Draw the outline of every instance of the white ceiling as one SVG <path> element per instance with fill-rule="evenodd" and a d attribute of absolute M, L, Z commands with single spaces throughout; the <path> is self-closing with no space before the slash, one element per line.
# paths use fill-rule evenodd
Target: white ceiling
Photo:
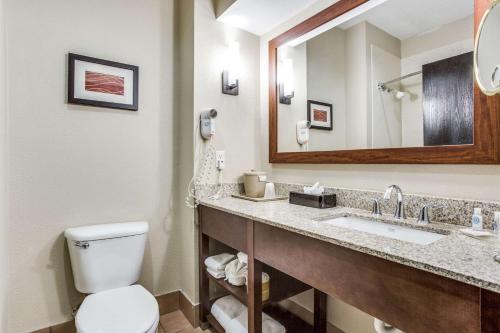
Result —
<path fill-rule="evenodd" d="M 250 32 L 259 36 L 261 36 L 270 31 L 277 26 L 291 18 L 318 0 L 237 0 L 234 4 L 229 7 L 223 14 L 218 17 L 218 20 L 225 23 Z"/>
<path fill-rule="evenodd" d="M 402 40 L 437 29 L 443 25 L 464 18 L 473 14 L 474 10 L 474 0 L 389 0 L 341 25 L 340 28 L 345 29 L 365 20 L 378 27 L 388 33 Z"/>

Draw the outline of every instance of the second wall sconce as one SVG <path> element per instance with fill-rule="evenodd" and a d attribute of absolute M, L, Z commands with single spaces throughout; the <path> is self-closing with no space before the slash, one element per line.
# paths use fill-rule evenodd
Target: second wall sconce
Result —
<path fill-rule="evenodd" d="M 293 97 L 294 97 L 294 77 L 293 60 L 290 58 L 285 58 L 282 62 L 279 84 L 278 83 L 279 97 L 279 102 L 282 104 L 290 105 Z"/>
<path fill-rule="evenodd" d="M 222 93 L 235 96 L 239 94 L 239 83 L 240 61 L 240 46 L 238 42 L 232 42 L 227 49 L 227 53 L 223 71 L 222 76 Z"/>

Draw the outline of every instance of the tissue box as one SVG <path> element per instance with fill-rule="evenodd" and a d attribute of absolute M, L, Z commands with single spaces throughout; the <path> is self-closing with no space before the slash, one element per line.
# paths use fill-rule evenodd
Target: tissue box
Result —
<path fill-rule="evenodd" d="M 332 208 L 336 206 L 336 194 L 322 194 L 320 195 L 306 194 L 302 192 L 298 192 L 292 191 L 290 193 L 289 200 L 290 204 L 293 204 L 310 207 L 323 209 L 326 208 Z"/>

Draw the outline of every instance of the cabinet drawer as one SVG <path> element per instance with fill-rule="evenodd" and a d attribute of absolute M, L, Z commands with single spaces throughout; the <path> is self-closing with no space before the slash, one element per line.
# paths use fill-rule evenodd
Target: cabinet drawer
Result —
<path fill-rule="evenodd" d="M 212 238 L 240 251 L 247 252 L 247 219 L 218 210 L 204 206 L 200 206 L 200 224 L 201 232 Z"/>

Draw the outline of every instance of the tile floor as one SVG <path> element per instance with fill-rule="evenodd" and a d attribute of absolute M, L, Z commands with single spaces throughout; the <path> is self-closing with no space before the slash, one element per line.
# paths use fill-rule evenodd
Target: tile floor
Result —
<path fill-rule="evenodd" d="M 174 312 L 163 315 L 160 318 L 160 324 L 158 329 L 158 333 L 216 333 L 209 330 L 202 331 L 199 327 L 194 329 L 189 322 L 180 310 Z"/>

